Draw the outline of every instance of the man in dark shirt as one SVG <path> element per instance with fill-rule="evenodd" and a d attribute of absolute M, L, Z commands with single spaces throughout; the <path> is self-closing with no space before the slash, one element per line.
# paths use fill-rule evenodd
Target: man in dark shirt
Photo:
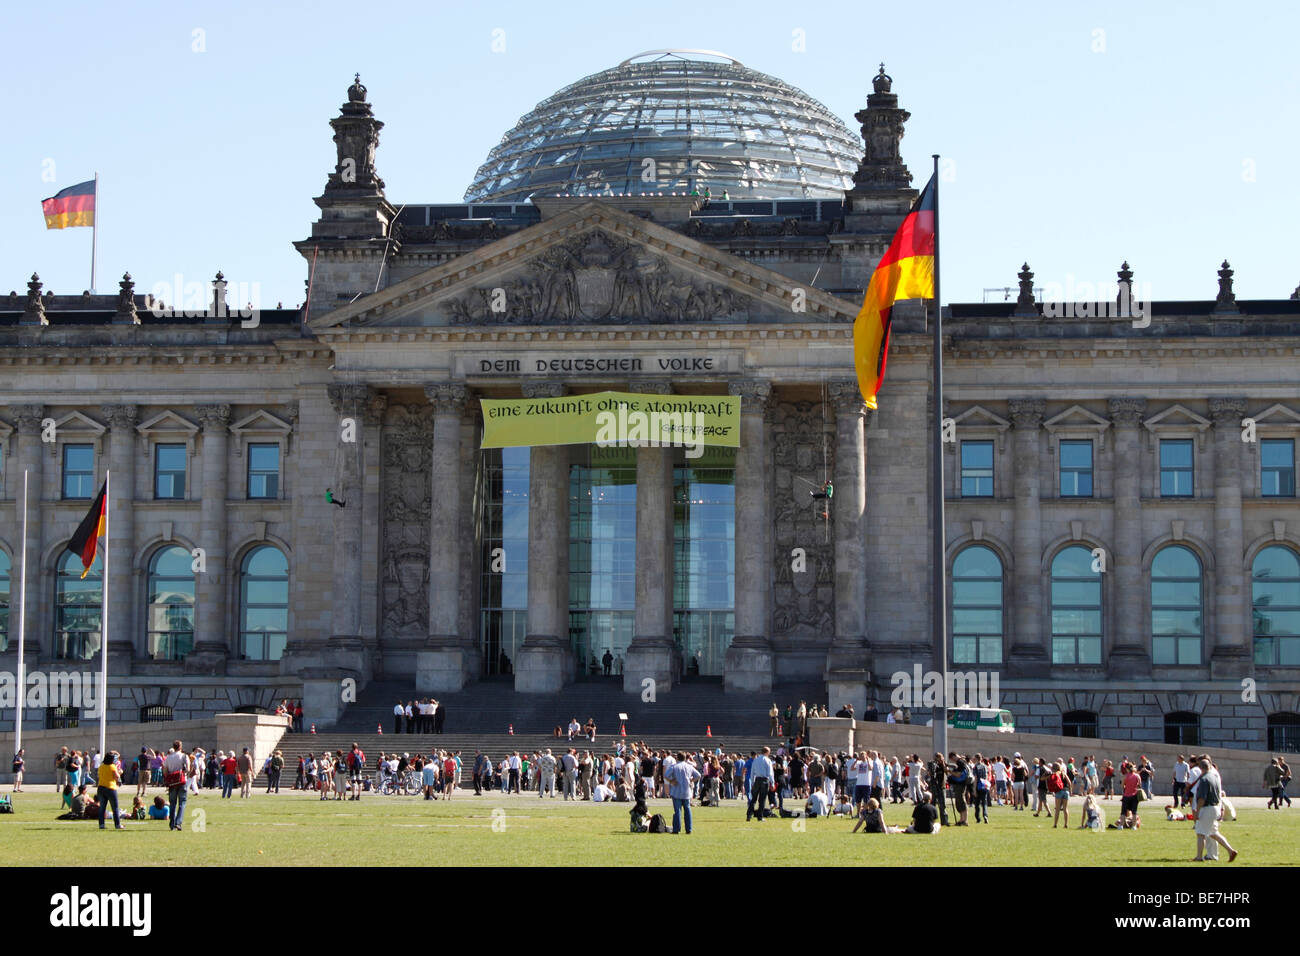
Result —
<path fill-rule="evenodd" d="M 907 828 L 906 833 L 932 834 L 939 832 L 938 812 L 931 802 L 931 797 L 930 793 L 924 793 L 921 801 L 914 808 L 912 816 L 913 824 Z"/>

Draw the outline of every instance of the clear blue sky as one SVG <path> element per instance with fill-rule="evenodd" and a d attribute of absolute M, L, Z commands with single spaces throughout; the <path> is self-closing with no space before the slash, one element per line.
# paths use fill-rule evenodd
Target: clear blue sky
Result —
<path fill-rule="evenodd" d="M 1026 258 L 1043 282 L 1110 281 L 1125 257 L 1157 299 L 1213 298 L 1220 260 L 1231 259 L 1241 298 L 1287 298 L 1300 280 L 1294 228 L 1300 204 L 1295 175 L 1300 136 L 1295 45 L 1300 16 L 1294 4 L 1164 3 L 1023 4 L 725 3 L 261 3 L 231 0 L 222 3 L 6 4 L 0 14 L 8 135 L 0 159 L 0 291 L 21 290 L 34 269 L 56 293 L 78 293 L 89 284 L 90 229 L 45 231 L 38 200 L 100 173 L 99 292 L 111 292 L 128 268 L 142 291 L 178 272 L 196 282 L 222 268 L 229 280 L 260 284 L 262 306 L 300 303 L 307 266 L 289 243 L 307 236 L 334 152 L 329 125 L 358 70 L 384 127 L 377 162 L 393 203 L 457 202 L 488 151 L 521 115 L 558 88 L 643 50 L 661 47 L 715 48 L 801 88 L 833 109 L 853 130 L 878 62 L 885 61 L 910 120 L 902 151 L 920 187 L 936 151 L 955 160 L 954 177 L 941 191 L 944 301 L 981 301 L 983 287 L 1009 285 Z M 504 30 L 505 52 L 491 50 L 495 29 Z M 796 29 L 803 31 L 805 50 L 793 50 Z M 200 29 L 205 52 L 192 51 Z M 42 181 L 52 160 L 56 181 Z"/>

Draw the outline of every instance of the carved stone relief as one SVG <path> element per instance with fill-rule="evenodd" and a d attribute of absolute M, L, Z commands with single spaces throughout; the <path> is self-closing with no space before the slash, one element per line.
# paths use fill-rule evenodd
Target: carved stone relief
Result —
<path fill-rule="evenodd" d="M 431 508 L 430 472 L 432 447 L 432 428 L 428 405 L 392 405 L 385 412 L 382 444 L 383 556 L 381 604 L 381 640 L 427 637 L 429 617 L 429 543 Z"/>

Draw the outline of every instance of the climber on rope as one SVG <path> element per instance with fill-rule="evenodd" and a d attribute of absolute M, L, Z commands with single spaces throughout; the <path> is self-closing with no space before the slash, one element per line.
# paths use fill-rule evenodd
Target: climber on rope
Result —
<path fill-rule="evenodd" d="M 335 505 L 341 508 L 346 507 L 345 503 L 334 496 L 331 489 L 327 488 L 325 496 L 328 503 Z"/>

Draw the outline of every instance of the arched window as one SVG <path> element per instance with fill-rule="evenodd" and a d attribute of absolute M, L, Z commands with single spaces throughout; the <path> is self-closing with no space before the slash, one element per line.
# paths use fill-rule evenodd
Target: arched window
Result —
<path fill-rule="evenodd" d="M 101 639 L 102 603 L 102 560 L 98 557 L 88 573 L 82 578 L 83 568 L 79 557 L 66 550 L 60 554 L 56 569 L 55 618 L 54 623 L 55 654 L 58 659 L 87 660 L 99 652 Z"/>
<path fill-rule="evenodd" d="M 1199 735 L 1200 728 L 1199 715 L 1189 712 L 1173 712 L 1165 715 L 1164 720 L 1164 739 L 1166 744 L 1181 746 L 1199 746 L 1200 742 Z"/>
<path fill-rule="evenodd" d="M 1268 749 L 1275 753 L 1289 753 L 1300 752 L 1300 714 L 1284 712 L 1269 715 L 1267 719 Z"/>
<path fill-rule="evenodd" d="M 7 650 L 9 645 L 9 619 L 11 576 L 11 559 L 7 553 L 0 551 L 0 652 Z"/>
<path fill-rule="evenodd" d="M 1062 737 L 1088 737 L 1095 738 L 1099 736 L 1098 729 L 1098 717 L 1095 712 L 1087 711 L 1072 711 L 1062 714 Z"/>
<path fill-rule="evenodd" d="M 998 664 L 1002 662 L 1004 626 L 1003 589 L 1003 567 L 999 556 L 987 546 L 978 545 L 964 548 L 954 559 L 952 569 L 952 659 L 954 664 Z"/>
<path fill-rule="evenodd" d="M 190 551 L 177 545 L 158 549 L 150 561 L 148 575 L 148 654 L 156 660 L 181 660 L 192 650 L 194 631 L 195 582 Z"/>
<path fill-rule="evenodd" d="M 1300 558 L 1287 547 L 1275 545 L 1264 548 L 1255 558 L 1252 567 L 1252 610 L 1255 656 L 1256 665 L 1300 666 Z"/>
<path fill-rule="evenodd" d="M 1181 545 L 1163 548 L 1155 557 L 1151 567 L 1151 618 L 1153 663 L 1157 665 L 1198 665 L 1202 663 L 1203 616 L 1202 603 L 1202 571 L 1199 559 L 1191 550 Z"/>
<path fill-rule="evenodd" d="M 289 591 L 288 565 L 285 555 L 274 546 L 264 545 L 255 548 L 246 555 L 242 563 L 240 581 L 240 653 L 244 660 L 279 660 L 287 643 Z"/>
<path fill-rule="evenodd" d="M 1065 548 L 1054 558 L 1051 568 L 1051 602 L 1052 664 L 1067 664 L 1100 665 L 1102 656 L 1102 583 L 1100 570 L 1093 570 L 1093 557 L 1090 549 L 1076 545 Z"/>

